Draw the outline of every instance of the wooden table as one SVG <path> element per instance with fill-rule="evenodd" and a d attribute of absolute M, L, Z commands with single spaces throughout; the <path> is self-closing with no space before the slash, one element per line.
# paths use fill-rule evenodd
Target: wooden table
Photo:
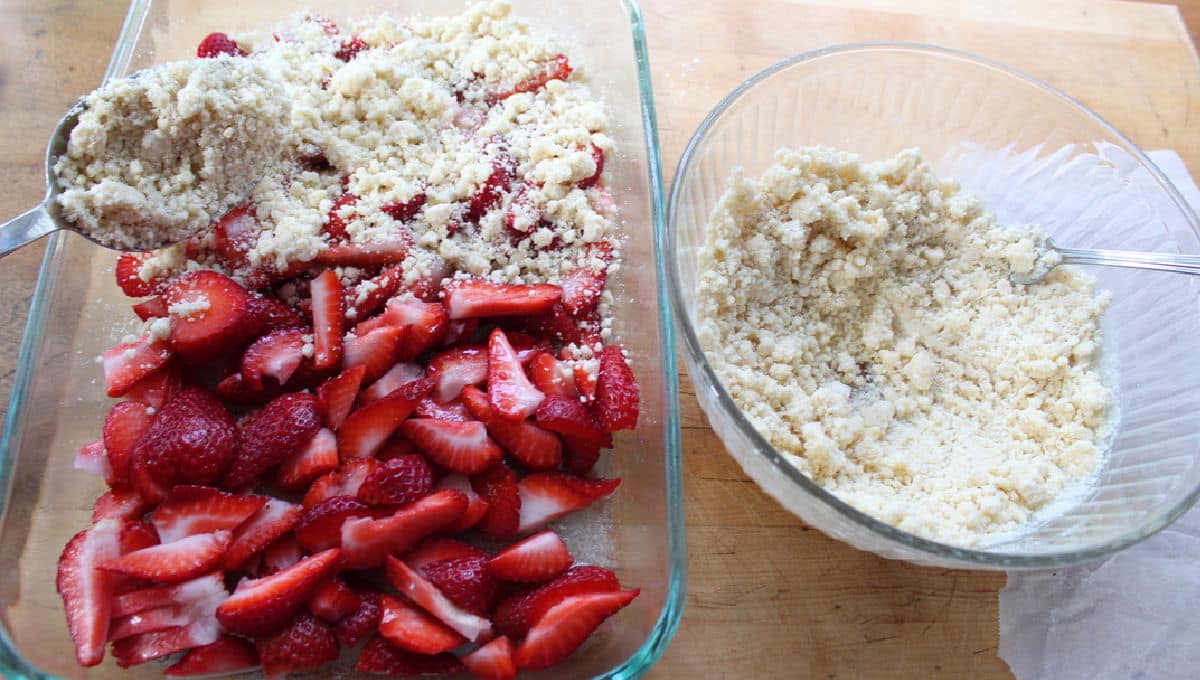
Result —
<path fill-rule="evenodd" d="M 859 552 L 806 527 L 759 491 L 723 451 L 685 385 L 683 401 L 690 582 L 687 610 L 676 639 L 652 675 L 659 678 L 904 677 L 1011 677 L 998 655 L 997 593 L 1006 580 L 1002 574 L 920 568 Z M 1175 148 L 1196 174 L 1200 171 L 1200 69 L 1184 23 L 1174 7 L 1106 0 L 975 2 L 962 9 L 952 0 L 751 0 L 697 3 L 686 0 L 644 0 L 668 177 L 687 139 L 705 112 L 744 77 L 787 55 L 828 44 L 866 40 L 913 40 L 964 49 L 1006 62 L 1041 77 L 1091 106 L 1145 148 Z M 79 95 L 97 85 L 125 12 L 124 3 L 99 0 L 0 0 L 0 174 L 7 183 L 0 200 L 0 215 L 11 216 L 36 203 L 43 191 L 41 160 L 44 142 L 61 112 Z M 0 407 L 4 410 L 42 247 L 34 245 L 4 259 L 0 269 Z M 1200 0 L 1183 1 L 1192 36 L 1200 35 Z"/>

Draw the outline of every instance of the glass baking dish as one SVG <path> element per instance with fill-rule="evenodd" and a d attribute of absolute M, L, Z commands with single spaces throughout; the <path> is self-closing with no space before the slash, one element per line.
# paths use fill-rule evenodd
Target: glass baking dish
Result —
<path fill-rule="evenodd" d="M 600 512 L 585 513 L 563 531 L 579 561 L 614 567 L 624 585 L 642 588 L 641 596 L 608 623 L 567 662 L 533 677 L 638 677 L 660 657 L 679 623 L 687 579 L 681 481 L 677 376 L 672 325 L 664 294 L 662 177 L 645 35 L 640 11 L 633 1 L 583 2 L 513 1 L 513 12 L 540 30 L 552 31 L 571 46 L 570 57 L 608 108 L 619 153 L 607 166 L 627 243 L 625 265 L 609 280 L 620 303 L 613 327 L 630 353 L 643 390 L 640 428 L 617 439 L 616 449 L 601 459 L 600 475 L 622 477 L 622 486 Z M 136 318 L 113 280 L 114 255 L 71 233 L 50 236 L 25 332 L 0 451 L 0 672 L 6 678 L 160 678 L 163 665 L 149 664 L 124 671 L 109 659 L 88 671 L 77 666 L 54 582 L 56 559 L 68 538 L 89 524 L 92 502 L 103 490 L 100 478 L 72 468 L 75 448 L 98 437 L 109 404 L 96 356 L 137 327 Z M 196 43 L 209 32 L 268 29 L 297 10 L 291 0 L 133 0 L 104 77 L 111 78 L 158 63 L 193 56 Z M 395 2 L 312 0 L 304 8 L 337 20 L 388 12 L 398 16 L 447 14 L 460 9 L 435 0 Z M 605 538 L 593 544 L 582 539 L 589 531 Z M 335 677 L 356 677 L 352 672 L 338 670 Z"/>

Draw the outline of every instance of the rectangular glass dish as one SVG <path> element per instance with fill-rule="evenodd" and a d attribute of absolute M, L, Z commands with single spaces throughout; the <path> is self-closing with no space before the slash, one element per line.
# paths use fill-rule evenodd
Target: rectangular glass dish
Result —
<path fill-rule="evenodd" d="M 641 595 L 562 665 L 529 677 L 639 677 L 660 657 L 681 617 L 686 578 L 677 381 L 672 325 L 664 294 L 662 182 L 654 108 L 641 12 L 631 0 L 610 0 L 606 3 L 513 1 L 513 14 L 571 45 L 570 58 L 608 109 L 618 153 L 605 165 L 625 239 L 624 266 L 609 279 L 617 304 L 613 330 L 629 352 L 642 389 L 640 427 L 617 437 L 615 449 L 601 457 L 598 474 L 623 478 L 621 488 L 598 511 L 583 513 L 561 528 L 578 560 L 612 567 L 627 587 L 641 587 Z M 91 670 L 77 666 L 55 583 L 56 560 L 68 538 L 90 524 L 92 501 L 105 490 L 99 476 L 73 469 L 74 452 L 80 445 L 96 439 L 112 400 L 106 398 L 98 355 L 139 325 L 113 278 L 115 254 L 62 231 L 50 236 L 22 346 L 0 450 L 0 676 L 7 678 L 161 678 L 162 663 L 120 670 L 110 658 Z M 193 57 L 196 44 L 209 32 L 268 29 L 298 10 L 289 0 L 133 0 L 105 75 L 107 80 L 157 63 Z M 339 20 L 388 12 L 397 16 L 449 14 L 461 8 L 436 1 L 312 0 L 303 9 Z M 308 674 L 313 677 L 358 677 L 340 668 Z M 593 544 L 583 541 L 589 535 L 604 537 Z"/>

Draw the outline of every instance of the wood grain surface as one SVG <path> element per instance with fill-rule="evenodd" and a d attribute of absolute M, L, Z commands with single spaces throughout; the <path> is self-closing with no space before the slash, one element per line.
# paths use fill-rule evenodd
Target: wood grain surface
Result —
<path fill-rule="evenodd" d="M 998 655 L 997 593 L 1006 580 L 1002 574 L 920 568 L 859 552 L 806 527 L 763 494 L 741 472 L 706 425 L 685 378 L 683 407 L 690 583 L 686 614 L 676 638 L 652 678 L 749 678 L 1012 677 Z M 785 56 L 829 44 L 868 40 L 912 40 L 968 50 L 1014 65 L 1050 82 L 1093 108 L 1145 148 L 1176 148 L 1196 175 L 1200 171 L 1200 67 L 1187 34 L 1200 35 L 1200 0 L 1182 1 L 1186 26 L 1173 5 L 1087 0 L 958 3 L 952 0 L 749 0 L 696 3 L 685 0 L 644 0 L 667 177 L 671 174 L 690 133 L 716 101 L 745 77 Z M 5 181 L 0 216 L 13 216 L 37 202 L 43 193 L 42 158 L 44 143 L 63 109 L 98 83 L 125 12 L 125 3 L 100 0 L 0 0 L 0 175 Z M 0 416 L 5 412 L 27 310 L 43 248 L 37 244 L 0 260 Z"/>

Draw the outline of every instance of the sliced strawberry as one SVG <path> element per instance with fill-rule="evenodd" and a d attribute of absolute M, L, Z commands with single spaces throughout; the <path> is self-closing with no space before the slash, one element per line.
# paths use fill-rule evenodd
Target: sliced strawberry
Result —
<path fill-rule="evenodd" d="M 564 372 L 562 364 L 547 352 L 538 352 L 529 363 L 528 372 L 534 386 L 548 397 L 559 397 L 578 401 L 579 396 L 575 386 L 573 372 Z"/>
<path fill-rule="evenodd" d="M 343 368 L 347 370 L 360 365 L 366 367 L 363 379 L 365 383 L 373 382 L 386 373 L 395 364 L 395 357 L 407 333 L 406 329 L 393 327 L 380 327 L 364 335 L 359 335 L 345 342 Z"/>
<path fill-rule="evenodd" d="M 167 678 L 202 676 L 229 674 L 252 669 L 259 665 L 258 657 L 253 644 L 243 639 L 228 635 L 222 635 L 217 641 L 211 644 L 190 649 L 181 659 L 164 671 Z"/>
<path fill-rule="evenodd" d="M 132 306 L 134 313 L 143 321 L 147 321 L 153 318 L 164 318 L 168 316 L 168 312 L 166 304 L 160 296 L 154 296 Z"/>
<path fill-rule="evenodd" d="M 93 506 L 92 521 L 98 523 L 106 519 L 114 519 L 122 522 L 133 519 L 140 518 L 151 506 L 133 490 L 117 489 L 106 493 L 97 498 Z"/>
<path fill-rule="evenodd" d="M 326 427 L 335 431 L 341 427 L 352 409 L 355 400 L 361 387 L 366 370 L 366 366 L 358 365 L 347 370 L 325 382 L 317 390 L 318 406 Z"/>
<path fill-rule="evenodd" d="M 543 87 L 551 80 L 566 80 L 574 70 L 564 54 L 556 54 L 552 61 L 548 62 L 541 71 L 518 83 L 509 91 L 489 96 L 489 103 L 494 104 L 518 93 L 533 92 Z"/>
<path fill-rule="evenodd" d="M 393 241 L 385 242 L 333 244 L 317 254 L 314 263 L 332 266 L 342 266 L 367 267 L 398 264 L 405 260 L 411 250 L 411 236 L 406 235 Z"/>
<path fill-rule="evenodd" d="M 616 346 L 606 346 L 601 353 L 598 379 L 596 385 L 596 396 L 601 428 L 606 432 L 624 429 L 634 429 L 637 423 L 639 410 L 639 389 L 637 381 L 627 363 L 621 348 Z"/>
<path fill-rule="evenodd" d="M 498 631 L 514 639 L 520 639 L 526 636 L 531 625 L 539 620 L 548 610 L 568 597 L 589 593 L 618 591 L 620 587 L 617 577 L 612 571 L 598 566 L 585 565 L 571 568 L 564 574 L 549 583 L 510 596 L 500 602 L 495 609 L 493 620 Z"/>
<path fill-rule="evenodd" d="M 217 620 L 227 629 L 235 633 L 251 636 L 268 635 L 284 626 L 304 604 L 318 585 L 338 568 L 340 552 L 335 548 L 304 558 L 290 567 L 264 578 L 243 580 L 232 595 L 216 609 Z"/>
<path fill-rule="evenodd" d="M 247 384 L 254 389 L 263 389 L 263 378 L 272 378 L 278 386 L 286 384 L 298 370 L 304 360 L 305 330 L 296 328 L 273 331 L 255 340 L 246 350 L 241 358 L 240 373 Z"/>
<path fill-rule="evenodd" d="M 115 486 L 114 481 L 114 471 L 106 451 L 103 440 L 96 440 L 80 447 L 76 451 L 73 463 L 74 469 L 90 472 L 104 478 L 107 484 L 111 487 Z"/>
<path fill-rule="evenodd" d="M 322 476 L 315 480 L 303 500 L 304 507 L 309 510 L 318 503 L 329 498 L 341 495 L 356 496 L 359 489 L 366 478 L 375 468 L 378 464 L 378 460 L 371 458 L 345 461 L 337 471 Z"/>
<path fill-rule="evenodd" d="M 339 462 L 339 455 L 336 435 L 329 429 L 321 428 L 306 446 L 291 458 L 284 461 L 279 466 L 277 478 L 278 484 L 285 489 L 305 489 L 315 478 L 337 469 Z"/>
<path fill-rule="evenodd" d="M 605 286 L 607 269 L 612 257 L 612 246 L 606 242 L 590 243 L 587 249 L 587 263 L 574 269 L 565 276 L 561 284 L 563 306 L 576 318 L 582 318 L 597 309 Z M 602 169 L 602 159 L 599 165 Z"/>
<path fill-rule="evenodd" d="M 499 594 L 500 583 L 487 566 L 489 558 L 485 556 L 467 557 L 446 559 L 430 563 L 424 566 L 421 572 L 423 576 L 439 590 L 454 604 L 469 612 L 486 617 L 495 604 Z"/>
<path fill-rule="evenodd" d="M 215 32 L 207 35 L 199 44 L 197 48 L 196 56 L 200 58 L 214 58 L 224 54 L 235 56 L 245 56 L 246 53 L 228 36 L 224 33 L 219 32 Z"/>
<path fill-rule="evenodd" d="M 242 424 L 240 435 L 240 447 L 224 478 L 223 485 L 226 489 L 240 490 L 250 485 L 263 473 L 287 459 L 310 442 L 321 428 L 321 420 L 317 407 L 316 398 L 307 393 L 289 393 L 276 398 Z"/>
<path fill-rule="evenodd" d="M 488 357 L 486 349 L 473 347 L 445 351 L 432 357 L 429 364 L 430 376 L 434 381 L 434 399 L 443 403 L 453 400 L 459 396 L 465 385 L 478 385 L 486 382 L 488 374 Z"/>
<path fill-rule="evenodd" d="M 112 623 L 109 636 L 110 640 L 121 640 L 127 638 L 161 632 L 180 627 L 192 627 L 191 633 L 211 636 L 216 633 L 215 608 L 228 597 L 220 573 L 213 573 L 170 587 L 146 588 L 119 596 L 114 602 Z M 117 614 L 117 607 L 137 607 L 137 612 Z"/>
<path fill-rule="evenodd" d="M 491 623 L 486 619 L 471 613 L 455 605 L 434 584 L 394 557 L 388 556 L 386 562 L 386 570 L 388 579 L 400 592 L 425 610 L 470 641 L 477 642 L 491 637 L 492 633 Z"/>
<path fill-rule="evenodd" d="M 335 629 L 338 639 L 344 647 L 351 648 L 356 646 L 369 635 L 376 631 L 381 615 L 380 594 L 372 590 L 364 590 L 357 593 L 360 603 L 356 611 L 344 617 L 337 622 Z"/>
<path fill-rule="evenodd" d="M 434 487 L 434 492 L 453 488 L 462 492 L 468 497 L 468 508 L 459 519 L 446 528 L 451 532 L 460 532 L 474 527 L 481 521 L 488 511 L 488 502 L 473 489 L 469 478 L 462 474 L 452 473 L 442 477 Z M 515 495 L 515 482 L 514 484 L 514 497 Z"/>
<path fill-rule="evenodd" d="M 420 210 L 426 202 L 426 196 L 424 192 L 417 192 L 409 201 L 393 201 L 380 206 L 380 210 L 389 215 L 394 219 L 400 221 L 406 221 L 412 219 Z"/>
<path fill-rule="evenodd" d="M 220 638 L 221 630 L 215 619 L 205 618 L 186 626 L 182 626 L 125 638 L 112 643 L 112 653 L 119 667 L 127 667 L 140 664 L 185 650 L 214 643 Z"/>
<path fill-rule="evenodd" d="M 310 551 L 316 551 L 341 546 L 341 527 L 348 519 L 370 517 L 369 507 L 352 496 L 344 495 L 333 497 L 323 500 L 304 512 L 295 526 L 295 535 L 300 544 Z"/>
<path fill-rule="evenodd" d="M 502 457 L 502 451 L 487 435 L 487 431 L 483 423 L 445 421 L 426 418 L 415 418 L 403 422 L 400 426 L 400 431 L 434 462 L 451 471 L 470 475 L 478 473 L 496 464 Z"/>
<path fill-rule="evenodd" d="M 596 185 L 599 181 L 603 171 L 605 162 L 605 156 L 603 150 L 594 144 L 589 144 L 589 149 L 595 163 L 595 172 L 587 178 L 578 182 L 577 186 L 581 189 L 588 189 Z"/>
<path fill-rule="evenodd" d="M 303 513 L 302 507 L 272 497 L 252 516 L 234 531 L 232 542 L 223 558 L 222 568 L 228 571 L 236 570 L 254 555 L 258 554 L 279 538 L 293 529 Z"/>
<path fill-rule="evenodd" d="M 546 313 L 563 295 L 560 287 L 548 284 L 513 284 L 480 279 L 469 279 L 455 282 L 445 288 L 444 303 L 450 319 L 534 315 Z"/>
<path fill-rule="evenodd" d="M 361 603 L 360 598 L 345 582 L 335 576 L 321 583 L 316 589 L 308 602 L 308 608 L 315 616 L 329 623 L 335 623 L 345 617 L 357 611 Z"/>
<path fill-rule="evenodd" d="M 547 581 L 560 575 L 570 567 L 573 561 L 566 545 L 559 536 L 552 531 L 547 530 L 529 537 L 505 549 L 489 560 L 488 568 L 500 578 L 510 581 L 527 582 L 538 582 Z"/>
<path fill-rule="evenodd" d="M 489 337 L 488 356 L 488 393 L 490 402 L 498 415 L 512 419 L 525 419 L 533 414 L 545 395 L 532 385 L 525 373 L 516 353 L 504 332 L 499 329 L 494 329 Z"/>
<path fill-rule="evenodd" d="M 342 364 L 343 334 L 345 330 L 345 310 L 343 306 L 341 281 L 332 269 L 327 269 L 313 280 L 311 289 L 314 347 L 313 364 L 318 369 L 334 369 Z"/>
<path fill-rule="evenodd" d="M 574 381 L 580 396 L 587 404 L 595 401 L 597 392 L 598 369 L 598 362 L 592 361 L 576 361 L 574 367 Z"/>
<path fill-rule="evenodd" d="M 265 496 L 236 495 L 221 492 L 214 488 L 199 486 L 176 486 L 164 502 L 151 514 L 150 519 L 163 543 L 170 543 L 192 535 L 235 529 L 262 508 L 268 500 Z"/>
<path fill-rule="evenodd" d="M 562 443 L 556 435 L 525 420 L 510 420 L 496 415 L 489 402 L 486 394 L 471 385 L 463 389 L 463 401 L 474 416 L 485 422 L 489 434 L 500 446 L 506 452 L 523 465 L 531 469 L 539 470 L 556 468 L 562 460 Z"/>
<path fill-rule="evenodd" d="M 143 498 L 151 502 L 159 502 L 165 498 L 168 490 L 176 484 L 211 484 L 224 474 L 238 450 L 238 436 L 235 424 L 223 405 L 212 393 L 197 387 L 186 387 L 162 407 L 134 447 L 130 476 L 133 486 Z"/>
<path fill-rule="evenodd" d="M 448 321 L 444 307 L 437 302 L 424 302 L 411 294 L 405 294 L 389 300 L 383 313 L 373 318 L 359 323 L 354 330 L 358 336 L 386 326 L 408 328 L 408 333 L 404 342 L 398 351 L 398 358 L 408 360 L 436 346 L 444 337 Z"/>
<path fill-rule="evenodd" d="M 567 598 L 547 611 L 530 629 L 528 634 L 516 652 L 515 658 L 518 666 L 532 670 L 546 668 L 562 661 L 579 647 L 603 621 L 630 603 L 641 591 L 636 590 L 576 595 Z"/>
<path fill-rule="evenodd" d="M 179 584 L 154 586 L 123 593 L 113 598 L 111 612 L 113 620 L 152 610 L 171 608 L 184 609 L 205 601 L 225 599 L 228 595 L 224 585 L 222 576 L 218 571 Z"/>
<path fill-rule="evenodd" d="M 412 653 L 397 647 L 381 636 L 376 636 L 369 641 L 360 654 L 355 669 L 360 672 L 381 674 L 406 677 L 450 675 L 462 671 L 464 667 L 457 657 L 449 653 L 443 653 L 435 655 L 425 655 Z"/>
<path fill-rule="evenodd" d="M 620 479 L 585 478 L 557 472 L 539 472 L 527 476 L 518 483 L 521 501 L 519 533 L 525 533 L 539 528 L 561 517 L 589 506 L 595 501 L 611 494 L 620 483 Z"/>
<path fill-rule="evenodd" d="M 111 410 L 104 421 L 102 449 L 106 452 L 112 471 L 113 486 L 127 486 L 129 482 L 129 474 L 132 463 L 133 451 L 138 440 L 149 428 L 154 416 L 147 410 L 146 405 L 133 401 L 117 403 Z"/>
<path fill-rule="evenodd" d="M 402 437 L 396 435 L 389 439 L 376 455 L 376 459 L 381 463 L 392 459 L 411 455 L 418 454 L 416 447 L 410 442 Z"/>
<path fill-rule="evenodd" d="M 513 645 L 507 637 L 501 636 L 482 646 L 461 658 L 462 662 L 469 672 L 480 680 L 511 680 L 516 677 L 518 671 L 515 661 L 515 650 Z"/>
<path fill-rule="evenodd" d="M 416 363 L 402 362 L 394 365 L 382 376 L 363 391 L 362 398 L 362 404 L 367 404 L 385 397 L 406 384 L 425 377 L 424 369 Z"/>
<path fill-rule="evenodd" d="M 485 533 L 496 538 L 507 538 L 517 534 L 520 523 L 522 501 L 515 473 L 504 464 L 500 464 L 472 478 L 471 483 L 476 492 L 488 503 L 487 512 L 477 526 Z"/>
<path fill-rule="evenodd" d="M 130 401 L 138 402 L 159 410 L 165 403 L 183 388 L 183 380 L 181 374 L 173 364 L 169 363 L 158 370 L 148 375 L 135 383 L 125 392 L 124 397 Z"/>
<path fill-rule="evenodd" d="M 536 420 L 541 427 L 571 438 L 576 441 L 598 447 L 612 447 L 612 436 L 602 431 L 591 412 L 576 399 L 569 399 L 561 397 L 547 397 L 536 409 Z"/>
<path fill-rule="evenodd" d="M 480 321 L 478 318 L 450 320 L 447 325 L 447 331 L 442 344 L 445 347 L 450 347 L 463 346 L 473 341 L 479 327 Z"/>
<path fill-rule="evenodd" d="M 424 381 L 414 381 L 383 398 L 368 404 L 351 413 L 337 434 L 338 450 L 344 460 L 367 458 L 373 456 L 413 411 L 424 391 L 428 391 L 428 386 L 416 384 Z"/>
<path fill-rule="evenodd" d="M 566 472 L 576 475 L 585 475 L 593 469 L 600 457 L 601 448 L 589 442 L 576 440 L 567 434 L 562 436 L 564 447 L 563 465 Z"/>
<path fill-rule="evenodd" d="M 492 170 L 489 175 L 470 198 L 466 218 L 473 222 L 477 222 L 490 210 L 498 205 L 512 181 L 511 160 L 503 156 L 493 159 Z"/>
<path fill-rule="evenodd" d="M 399 509 L 389 516 L 378 519 L 366 518 L 351 518 L 342 525 L 341 538 L 344 566 L 349 569 L 362 569 L 380 566 L 388 555 L 403 553 L 422 539 L 452 523 L 465 512 L 468 503 L 465 495 L 456 491 L 448 490 L 432 494 Z"/>
<path fill-rule="evenodd" d="M 277 298 L 257 293 L 251 293 L 250 298 L 249 313 L 257 333 L 269 333 L 273 331 L 294 329 L 307 327 L 305 320 L 297 311 Z"/>
<path fill-rule="evenodd" d="M 156 632 L 187 625 L 192 621 L 183 609 L 178 607 L 164 607 L 148 610 L 126 617 L 113 619 L 110 627 L 109 640 L 114 641 L 138 635 Z"/>
<path fill-rule="evenodd" d="M 118 557 L 120 522 L 110 519 L 98 522 L 93 528 L 77 533 L 67 544 L 57 563 L 56 589 L 63 599 L 68 626 L 75 648 L 78 664 L 85 666 L 95 666 L 102 660 L 110 623 L 113 575 L 97 567 Z"/>
<path fill-rule="evenodd" d="M 480 558 L 487 559 L 489 554 L 474 546 L 457 539 L 444 536 L 433 536 L 421 542 L 403 556 L 403 560 L 412 568 L 422 573 L 427 566 L 433 563 L 447 560 L 465 558 Z"/>
<path fill-rule="evenodd" d="M 411 454 L 390 459 L 380 464 L 364 482 L 358 492 L 358 500 L 371 505 L 400 505 L 413 502 L 428 495 L 433 488 L 433 471 L 428 462 L 421 455 Z"/>
<path fill-rule="evenodd" d="M 443 404 L 428 396 L 419 402 L 415 410 L 415 415 L 422 418 L 459 422 L 466 422 L 474 419 L 461 400 L 455 399 Z"/>
<path fill-rule="evenodd" d="M 306 613 L 300 613 L 281 630 L 270 636 L 256 640 L 255 647 L 266 676 L 283 675 L 291 671 L 314 670 L 338 658 L 339 646 L 332 628 L 327 624 Z"/>
<path fill-rule="evenodd" d="M 348 227 L 348 219 L 342 216 L 343 209 L 348 206 L 352 207 L 356 205 L 360 198 L 359 196 L 351 193 L 345 193 L 335 199 L 328 214 L 324 230 L 331 241 L 345 241 L 349 239 Z"/>
<path fill-rule="evenodd" d="M 466 642 L 464 637 L 409 601 L 383 594 L 380 599 L 381 615 L 379 626 L 380 635 L 396 646 L 414 653 L 431 655 L 449 651 Z"/>
<path fill-rule="evenodd" d="M 171 327 L 168 343 L 173 351 L 189 359 L 205 360 L 240 347 L 254 332 L 253 319 L 250 313 L 250 296 L 246 289 L 228 277 L 211 270 L 199 270 L 182 275 L 164 291 L 163 298 L 168 307 Z"/>
<path fill-rule="evenodd" d="M 132 252 L 123 252 L 118 258 L 114 268 L 116 283 L 128 297 L 135 298 L 154 295 L 161 291 L 162 285 L 162 280 L 150 281 L 143 280 L 140 275 L 143 266 L 150 253 Z"/>
<path fill-rule="evenodd" d="M 153 524 L 144 520 L 130 520 L 122 524 L 119 537 L 120 553 L 122 555 L 155 545 L 161 542 L 157 531 Z"/>
<path fill-rule="evenodd" d="M 227 266 L 234 268 L 244 266 L 248 261 L 247 253 L 256 246 L 261 229 L 253 207 L 247 203 L 234 207 L 216 221 L 212 228 L 213 249 Z"/>
<path fill-rule="evenodd" d="M 134 341 L 119 344 L 104 352 L 101 357 L 105 379 L 106 392 L 109 397 L 120 397 L 141 381 L 154 373 L 164 366 L 171 357 L 171 352 L 164 343 L 151 342 L 147 334 Z"/>
<path fill-rule="evenodd" d="M 299 562 L 304 556 L 304 552 L 294 536 L 285 534 L 267 547 L 262 554 L 261 564 L 257 576 L 264 577 L 280 572 L 291 567 Z"/>
<path fill-rule="evenodd" d="M 383 269 L 379 274 L 374 277 L 361 282 L 357 285 L 349 288 L 343 293 L 347 319 L 355 319 L 362 320 L 374 314 L 384 307 L 386 301 L 396 294 L 404 280 L 404 271 L 400 265 L 392 265 Z"/>
<path fill-rule="evenodd" d="M 99 563 L 100 568 L 143 579 L 168 583 L 176 583 L 194 578 L 215 568 L 220 562 L 231 541 L 231 531 L 226 530 L 209 533 L 192 535 L 179 540 L 149 547 Z"/>

